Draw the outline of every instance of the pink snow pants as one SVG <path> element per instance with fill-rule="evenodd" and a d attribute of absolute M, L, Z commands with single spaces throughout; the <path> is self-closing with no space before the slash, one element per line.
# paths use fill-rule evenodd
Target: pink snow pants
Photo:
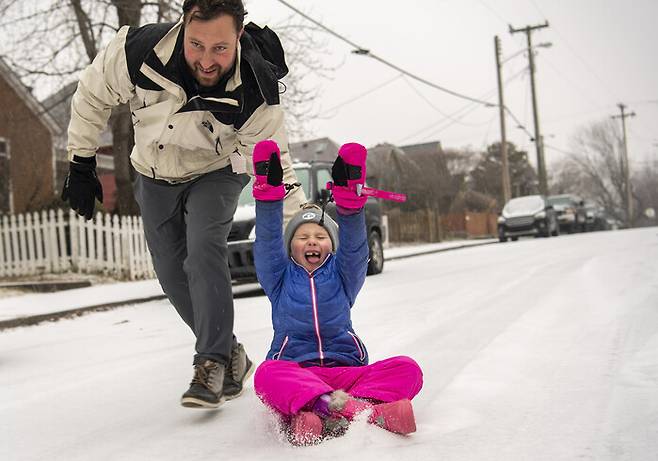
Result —
<path fill-rule="evenodd" d="M 390 402 L 402 399 L 411 399 L 422 389 L 423 379 L 421 369 L 413 359 L 405 356 L 397 356 L 365 366 L 351 367 L 320 367 L 314 366 L 303 368 L 296 362 L 277 360 L 267 360 L 261 364 L 255 372 L 254 381 L 255 391 L 264 403 L 285 415 L 297 414 L 302 408 L 314 402 L 316 398 L 323 394 L 342 389 L 354 397 L 372 399 L 384 402 Z"/>

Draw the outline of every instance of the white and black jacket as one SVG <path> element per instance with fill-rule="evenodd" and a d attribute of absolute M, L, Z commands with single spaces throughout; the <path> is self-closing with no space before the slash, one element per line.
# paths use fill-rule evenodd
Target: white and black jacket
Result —
<path fill-rule="evenodd" d="M 139 174 L 173 183 L 184 182 L 231 164 L 230 155 L 235 152 L 241 155 L 247 170 L 251 175 L 252 153 L 255 143 L 265 139 L 274 139 L 280 147 L 285 183 L 296 182 L 291 165 L 283 112 L 279 103 L 278 80 L 287 74 L 283 50 L 276 34 L 266 27 L 262 29 L 252 23 L 247 24 L 238 45 L 236 61 L 232 74 L 221 80 L 225 85 L 216 85 L 210 94 L 186 94 L 183 67 L 185 63 L 183 56 L 183 19 L 177 23 L 149 24 L 138 28 L 123 26 L 116 36 L 83 72 L 72 100 L 71 120 L 68 131 L 68 151 L 70 160 L 74 156 L 93 157 L 99 145 L 100 133 L 107 123 L 112 107 L 129 101 L 135 130 L 135 145 L 131 154 L 131 163 Z M 286 216 L 304 200 L 303 191 L 297 189 L 286 202 Z"/>

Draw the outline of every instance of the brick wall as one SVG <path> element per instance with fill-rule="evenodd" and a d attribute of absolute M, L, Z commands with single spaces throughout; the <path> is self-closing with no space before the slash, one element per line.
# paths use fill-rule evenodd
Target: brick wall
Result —
<path fill-rule="evenodd" d="M 0 137 L 8 140 L 10 159 L 2 165 L 8 164 L 8 172 L 0 173 L 0 178 L 5 178 L 7 174 L 11 177 L 11 182 L 13 194 L 14 212 L 19 213 L 36 209 L 43 206 L 52 201 L 54 195 L 53 172 L 53 152 L 51 135 L 49 131 L 36 114 L 34 114 L 19 95 L 0 74 L 0 131 Z M 10 211 L 6 209 L 0 211 Z"/>

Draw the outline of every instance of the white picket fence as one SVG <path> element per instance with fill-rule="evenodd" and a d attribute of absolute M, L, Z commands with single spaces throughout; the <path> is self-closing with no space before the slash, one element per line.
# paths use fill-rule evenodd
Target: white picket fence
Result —
<path fill-rule="evenodd" d="M 71 210 L 67 216 L 61 209 L 7 216 L 3 216 L 0 222 L 0 278 L 70 272 L 108 275 L 121 279 L 135 280 L 155 277 L 150 255 L 145 241 L 141 217 L 120 217 L 97 213 L 94 219 L 88 221 Z"/>

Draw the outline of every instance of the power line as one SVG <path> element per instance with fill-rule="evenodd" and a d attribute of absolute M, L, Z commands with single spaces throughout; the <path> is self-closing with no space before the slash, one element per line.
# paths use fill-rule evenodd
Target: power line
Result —
<path fill-rule="evenodd" d="M 438 90 L 459 98 L 467 100 L 490 107 L 495 107 L 495 104 L 454 91 L 429 81 L 406 70 L 370 52 L 371 51 L 360 46 L 307 15 L 284 0 L 277 0 L 277 1 L 330 34 L 353 47 L 352 53 L 367 56 L 378 61 L 387 66 L 392 68 L 405 75 Z"/>
<path fill-rule="evenodd" d="M 350 98 L 322 112 L 319 116 L 329 113 L 352 103 L 380 89 L 399 79 L 404 77 L 404 74 L 399 74 L 393 78 L 386 81 L 364 92 Z"/>
<path fill-rule="evenodd" d="M 506 106 L 505 105 L 505 110 L 512 118 L 517 124 L 518 128 L 520 128 L 528 135 L 530 139 L 534 139 L 534 136 L 528 130 L 519 120 L 510 109 Z"/>
<path fill-rule="evenodd" d="M 449 119 L 449 123 L 437 128 L 426 135 L 425 134 L 424 140 L 428 140 L 428 139 L 436 137 L 436 135 L 450 127 L 456 123 L 458 123 Z M 460 119 L 465 117 L 479 108 L 476 104 L 470 104 L 471 108 L 466 111 L 465 113 L 460 116 Z M 494 91 L 490 92 L 494 94 Z"/>
<path fill-rule="evenodd" d="M 554 24 L 553 24 L 552 28 L 563 42 L 566 44 L 568 49 L 599 82 L 609 93 L 614 95 L 618 99 L 619 99 L 615 93 L 612 89 L 594 70 L 584 58 L 580 55 L 566 38 Z M 545 16 L 534 1 L 535 0 L 531 0 L 538 12 L 545 18 Z"/>
<path fill-rule="evenodd" d="M 545 14 L 543 12 L 539 7 L 535 0 L 530 0 L 533 5 L 535 8 L 543 18 L 544 19 L 546 20 L 547 19 Z"/>
<path fill-rule="evenodd" d="M 567 155 L 577 156 L 580 155 L 576 153 L 571 151 L 567 151 L 556 147 L 552 145 L 548 144 L 545 143 L 544 146 L 550 149 Z"/>
<path fill-rule="evenodd" d="M 416 137 L 416 136 L 445 122 L 448 117 L 444 117 L 427 125 L 411 134 L 406 136 L 398 141 L 398 144 L 401 144 L 407 140 Z M 458 120 L 466 115 L 471 112 L 471 108 L 477 108 L 477 105 L 473 103 L 467 103 L 466 105 L 453 112 L 449 116 L 449 120 L 452 120 L 458 116 L 457 115 L 466 110 L 469 112 L 459 116 Z M 491 90 L 484 96 L 493 94 L 495 90 Z"/>
<path fill-rule="evenodd" d="M 462 122 L 458 119 L 451 118 L 451 115 L 444 112 L 435 105 L 424 95 L 409 81 L 406 77 L 402 76 L 405 82 L 412 90 L 418 96 L 422 99 L 433 109 L 437 112 L 442 115 L 446 118 L 451 120 L 464 126 L 479 126 L 483 124 L 489 122 L 479 123 L 468 123 Z"/>
<path fill-rule="evenodd" d="M 479 0 L 479 4 L 480 3 L 488 10 L 494 15 L 502 22 L 506 25 L 510 23 L 504 19 L 497 11 L 490 6 L 483 0 Z"/>
<path fill-rule="evenodd" d="M 449 115 L 449 119 L 453 121 L 456 117 L 459 120 L 472 112 L 473 110 L 478 108 L 478 105 L 473 103 L 469 103 Z M 440 119 L 401 139 L 398 143 L 400 144 L 407 140 L 416 136 L 447 121 L 445 117 Z M 509 77 L 504 83 L 505 86 L 520 76 L 524 74 L 527 68 L 524 68 L 515 74 Z M 448 123 L 447 125 L 439 127 L 434 131 L 432 131 L 430 135 L 434 135 L 446 128 L 450 127 L 453 123 Z M 498 90 L 494 88 L 480 96 L 480 98 L 488 98 Z M 466 113 L 459 115 L 462 111 L 466 111 Z"/>

